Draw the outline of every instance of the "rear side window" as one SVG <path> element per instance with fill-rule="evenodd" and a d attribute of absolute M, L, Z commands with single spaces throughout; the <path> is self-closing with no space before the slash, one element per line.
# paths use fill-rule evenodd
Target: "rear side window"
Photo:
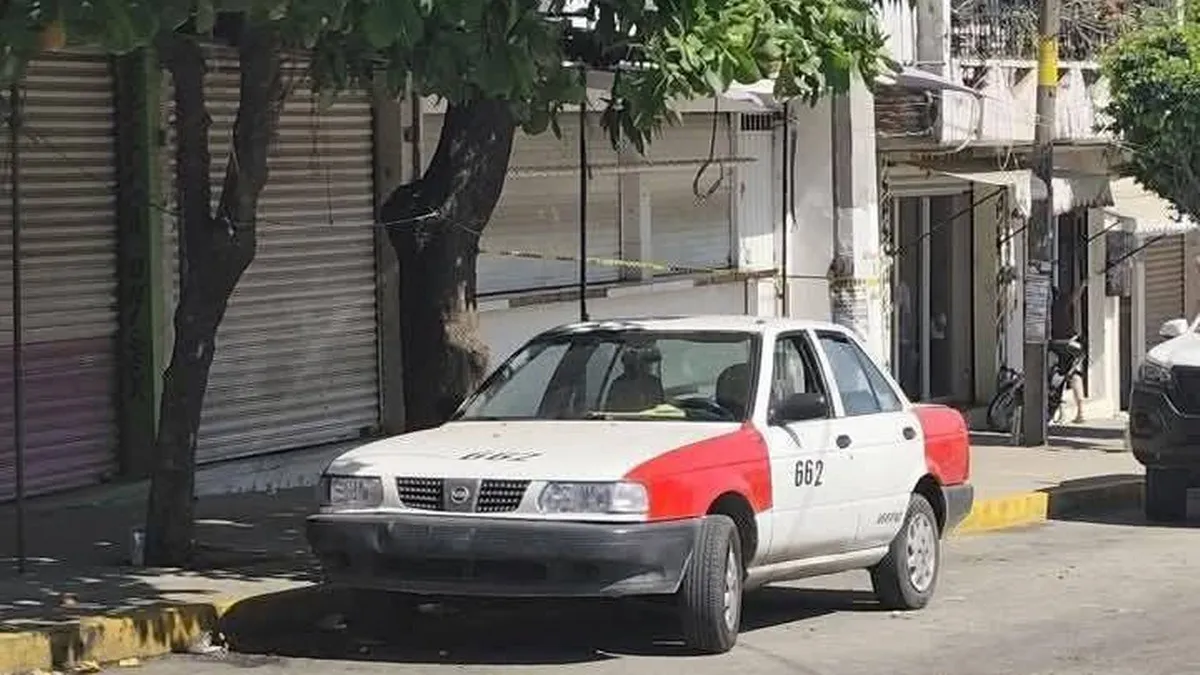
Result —
<path fill-rule="evenodd" d="M 820 344 L 828 359 L 846 415 L 853 416 L 900 411 L 903 407 L 901 400 L 874 363 L 860 346 L 847 336 L 834 332 L 822 331 L 819 335 Z"/>

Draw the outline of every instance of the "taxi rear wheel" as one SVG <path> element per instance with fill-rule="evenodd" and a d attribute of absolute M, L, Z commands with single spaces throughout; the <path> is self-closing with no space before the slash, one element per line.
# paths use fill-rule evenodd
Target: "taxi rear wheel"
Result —
<path fill-rule="evenodd" d="M 723 515 L 710 515 L 703 520 L 696 547 L 678 591 L 683 637 L 688 647 L 702 653 L 714 654 L 728 652 L 736 643 L 740 626 L 743 594 L 744 572 L 740 539 L 733 520 Z"/>
<path fill-rule="evenodd" d="M 885 558 L 870 570 L 872 585 L 879 602 L 888 609 L 901 610 L 915 610 L 923 608 L 933 596 L 937 583 L 940 570 L 940 534 L 935 513 L 928 500 L 920 494 L 913 494 L 903 525 L 893 540 Z"/>

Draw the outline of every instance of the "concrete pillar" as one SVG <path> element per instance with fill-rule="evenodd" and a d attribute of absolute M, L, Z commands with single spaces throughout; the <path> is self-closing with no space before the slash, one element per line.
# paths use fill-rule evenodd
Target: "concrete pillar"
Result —
<path fill-rule="evenodd" d="M 972 301 L 974 325 L 974 397 L 977 404 L 986 405 L 995 394 L 998 370 L 1000 365 L 999 340 L 1001 331 L 997 280 L 1000 261 L 997 244 L 1000 224 L 1006 217 L 1008 198 L 1007 189 L 995 186 L 976 183 L 973 187 L 972 198 L 975 205 L 973 209 L 972 247 L 973 279 L 974 291 Z"/>
<path fill-rule="evenodd" d="M 623 173 L 619 178 L 620 212 L 620 242 L 622 259 L 634 261 L 653 261 L 652 238 L 652 194 L 639 172 Z M 629 266 L 620 269 L 620 279 L 628 281 L 650 281 L 654 275 L 652 269 Z M 633 164 L 638 162 L 634 150 L 622 149 L 619 155 L 620 162 Z"/>
<path fill-rule="evenodd" d="M 885 297 L 889 290 L 881 277 L 876 144 L 873 98 L 861 79 L 856 77 L 848 93 L 834 98 L 832 108 L 833 145 L 834 237 L 834 254 L 828 272 L 833 320 L 857 332 L 877 358 L 885 359 L 889 351 L 884 311 Z"/>
<path fill-rule="evenodd" d="M 121 57 L 115 63 L 118 132 L 117 137 L 118 169 L 116 194 L 119 220 L 117 253 L 118 321 L 119 462 L 123 476 L 137 479 L 148 475 L 152 464 L 162 386 L 162 373 L 169 357 L 171 317 L 167 307 L 172 282 L 163 237 L 163 215 L 155 206 L 161 202 L 160 104 L 162 95 L 161 74 L 153 55 L 143 50 Z"/>
<path fill-rule="evenodd" d="M 382 226 L 375 229 L 377 319 L 379 344 L 380 404 L 381 427 L 384 433 L 393 434 L 404 432 L 404 411 L 402 351 L 399 314 L 399 276 L 398 261 Z M 381 82 L 373 90 L 374 183 L 377 208 L 397 186 L 413 179 L 415 171 L 410 160 L 412 143 L 420 140 L 413 135 L 419 126 L 414 124 L 413 107 L 408 99 L 397 100 L 388 95 Z"/>
<path fill-rule="evenodd" d="M 735 165 L 732 171 L 733 185 L 731 214 L 735 236 L 735 264 L 738 271 L 753 272 L 778 269 L 782 258 L 782 252 L 777 250 L 777 234 L 775 225 L 778 220 L 778 195 L 779 185 L 773 160 L 773 132 L 761 124 L 752 124 L 752 130 L 742 130 L 742 114 L 733 115 L 734 130 L 732 156 L 750 158 L 748 163 Z M 750 278 L 745 281 L 746 313 L 757 316 L 776 316 L 781 313 L 780 292 L 780 279 L 776 278 Z M 771 116 L 762 115 L 751 121 L 758 122 Z"/>
<path fill-rule="evenodd" d="M 1120 297 L 1108 297 L 1106 290 L 1106 265 L 1107 243 L 1104 234 L 1111 218 L 1102 209 L 1089 209 L 1087 222 L 1088 243 L 1088 280 L 1087 299 L 1088 365 L 1087 408 L 1084 413 L 1090 417 L 1110 417 L 1118 413 L 1120 402 Z"/>

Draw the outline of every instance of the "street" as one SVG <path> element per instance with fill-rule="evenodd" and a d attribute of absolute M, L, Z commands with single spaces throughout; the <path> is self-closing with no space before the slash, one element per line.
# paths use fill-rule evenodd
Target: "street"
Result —
<path fill-rule="evenodd" d="M 147 663 L 136 671 L 145 675 L 226 675 L 251 667 L 260 673 L 478 673 L 548 671 L 606 674 L 737 673 L 828 675 L 887 673 L 897 675 L 964 674 L 1149 675 L 1200 672 L 1200 654 L 1193 649 L 1195 617 L 1200 613 L 1200 529 L 1148 526 L 1135 514 L 1122 514 L 1105 523 L 1055 522 L 1034 529 L 951 539 L 947 544 L 938 595 L 926 611 L 905 615 L 874 610 L 865 574 L 844 575 L 760 592 L 748 599 L 740 643 L 730 654 L 702 659 L 675 654 L 669 627 L 653 621 L 660 610 L 651 606 L 531 607 L 403 617 L 391 613 L 392 624 L 377 638 L 351 630 L 311 625 L 284 627 L 241 641 L 237 652 L 216 656 L 178 656 Z"/>

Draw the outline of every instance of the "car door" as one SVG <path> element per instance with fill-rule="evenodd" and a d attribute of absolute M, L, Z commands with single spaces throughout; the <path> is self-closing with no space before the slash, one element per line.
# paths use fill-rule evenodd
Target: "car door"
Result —
<path fill-rule="evenodd" d="M 820 330 L 817 334 L 820 350 L 835 383 L 841 404 L 840 414 L 832 423 L 836 444 L 852 450 L 854 458 L 854 494 L 849 501 L 857 515 L 856 548 L 869 548 L 889 543 L 903 522 L 914 483 L 924 465 L 924 450 L 920 424 L 899 389 L 874 362 L 856 339 L 847 333 L 835 330 Z"/>
<path fill-rule="evenodd" d="M 836 447 L 834 431 L 834 403 L 811 336 L 807 331 L 780 334 L 774 345 L 771 369 L 771 378 L 765 437 L 769 449 L 773 491 L 773 534 L 765 563 L 789 561 L 846 551 L 853 547 L 857 532 L 857 513 L 847 508 L 853 493 L 852 449 Z M 776 421 L 774 411 L 791 395 L 798 393 L 824 394 L 831 407 L 829 415 L 823 418 L 781 423 Z"/>

